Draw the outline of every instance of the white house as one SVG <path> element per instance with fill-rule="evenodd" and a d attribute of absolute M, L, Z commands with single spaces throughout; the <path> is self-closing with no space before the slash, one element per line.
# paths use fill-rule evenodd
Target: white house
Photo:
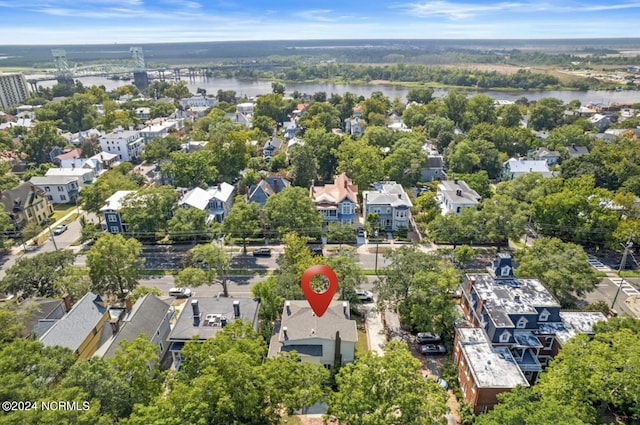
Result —
<path fill-rule="evenodd" d="M 70 177 L 77 178 L 79 186 L 81 187 L 94 181 L 96 177 L 96 174 L 94 170 L 90 168 L 52 168 L 46 171 L 45 177 Z"/>
<path fill-rule="evenodd" d="M 254 112 L 255 104 L 251 102 L 247 102 L 245 103 L 241 103 L 236 105 L 236 112 L 241 114 L 248 115 L 252 115 Z"/>
<path fill-rule="evenodd" d="M 345 131 L 349 133 L 353 136 L 358 136 L 364 133 L 364 120 L 357 117 L 355 118 L 350 118 L 345 120 Z"/>
<path fill-rule="evenodd" d="M 375 190 L 363 192 L 363 217 L 367 218 L 370 213 L 378 214 L 379 219 L 378 223 L 379 227 L 383 228 L 387 231 L 396 231 L 401 228 L 409 228 L 411 216 L 410 208 L 413 206 L 411 201 L 401 185 L 393 181 L 382 181 L 373 184 Z"/>
<path fill-rule="evenodd" d="M 517 178 L 518 176 L 533 172 L 539 173 L 546 177 L 553 177 L 553 172 L 550 171 L 548 164 L 546 160 L 529 160 L 512 158 L 504 163 L 502 174 L 502 180 L 511 180 Z"/>
<path fill-rule="evenodd" d="M 209 108 L 214 107 L 218 100 L 214 97 L 207 97 L 200 94 L 195 95 L 188 98 L 180 99 L 179 103 L 183 108 L 202 107 Z"/>
<path fill-rule="evenodd" d="M 53 204 L 59 204 L 74 203 L 78 197 L 80 185 L 77 177 L 67 176 L 37 176 L 31 178 L 30 182 L 45 192 L 49 202 Z"/>
<path fill-rule="evenodd" d="M 303 362 L 313 362 L 322 364 L 325 368 L 329 369 L 333 367 L 336 359 L 342 364 L 354 361 L 355 345 L 358 339 L 356 321 L 350 319 L 350 307 L 347 301 L 332 301 L 325 313 L 320 317 L 316 316 L 306 300 L 287 300 L 284 307 L 280 326 L 271 338 L 269 348 L 269 357 L 275 357 L 282 353 L 296 351 L 301 358 Z"/>
<path fill-rule="evenodd" d="M 481 198 L 479 194 L 468 186 L 466 182 L 456 179 L 452 180 L 447 180 L 443 181 L 438 184 L 436 199 L 441 209 L 442 215 L 452 212 L 459 215 L 464 208 L 472 208 L 479 204 Z"/>
<path fill-rule="evenodd" d="M 110 133 L 100 137 L 100 145 L 102 150 L 106 152 L 118 155 L 118 161 L 135 161 L 140 159 L 144 144 L 144 138 L 141 136 L 139 131 L 133 130 L 124 130 L 121 126 L 119 128 Z"/>
<path fill-rule="evenodd" d="M 215 187 L 211 187 L 206 190 L 199 188 L 192 189 L 184 194 L 178 203 L 182 207 L 192 207 L 209 213 L 208 221 L 214 221 L 222 223 L 232 207 L 233 199 L 234 186 L 224 182 Z"/>
<path fill-rule="evenodd" d="M 159 123 L 155 123 L 143 128 L 138 132 L 143 139 L 145 145 L 155 138 L 164 138 L 169 134 L 171 129 L 177 130 L 179 127 L 179 122 L 172 120 L 167 120 Z"/>

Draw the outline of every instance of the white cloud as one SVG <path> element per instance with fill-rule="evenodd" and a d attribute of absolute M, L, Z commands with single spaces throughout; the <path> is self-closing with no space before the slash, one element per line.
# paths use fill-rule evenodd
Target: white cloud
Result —
<path fill-rule="evenodd" d="M 444 0 L 407 3 L 396 3 L 390 7 L 403 10 L 414 16 L 423 18 L 430 17 L 444 17 L 453 20 L 465 19 L 483 15 L 507 12 L 518 13 L 547 12 L 555 14 L 562 13 L 573 13 L 628 9 L 640 7 L 640 2 L 626 2 L 610 4 L 590 5 L 582 3 L 566 3 L 568 4 L 545 2 L 504 2 L 492 4 L 466 3 L 456 3 Z"/>

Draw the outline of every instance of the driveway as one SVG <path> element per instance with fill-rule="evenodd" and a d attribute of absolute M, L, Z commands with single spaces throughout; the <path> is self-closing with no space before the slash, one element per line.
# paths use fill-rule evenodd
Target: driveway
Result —
<path fill-rule="evenodd" d="M 365 324 L 369 350 L 375 351 L 379 355 L 383 355 L 384 351 L 383 350 L 387 342 L 384 327 L 382 321 L 381 315 L 375 308 L 375 302 L 363 304 L 363 309 L 365 317 Z"/>

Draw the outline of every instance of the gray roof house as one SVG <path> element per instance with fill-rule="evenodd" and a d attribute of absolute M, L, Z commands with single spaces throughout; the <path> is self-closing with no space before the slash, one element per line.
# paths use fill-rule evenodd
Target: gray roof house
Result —
<path fill-rule="evenodd" d="M 95 356 L 103 358 L 110 358 L 114 356 L 122 341 L 132 341 L 141 334 L 145 334 L 152 343 L 158 347 L 160 361 L 167 354 L 169 346 L 167 340 L 170 330 L 170 322 L 174 312 L 171 306 L 173 299 L 163 300 L 151 294 L 146 294 L 141 298 L 120 318 L 110 323 L 112 334 L 110 338 L 96 351 Z"/>
<path fill-rule="evenodd" d="M 273 176 L 275 177 L 267 177 L 261 180 L 256 184 L 251 186 L 247 194 L 247 202 L 256 202 L 263 208 L 267 200 L 271 195 L 279 193 L 285 188 L 290 186 L 290 182 L 282 177 Z"/>
<path fill-rule="evenodd" d="M 250 324 L 256 331 L 258 327 L 258 315 L 260 299 L 244 298 L 203 297 L 196 299 L 190 299 L 189 303 L 182 310 L 168 338 L 174 367 L 178 370 L 182 361 L 181 351 L 187 341 L 194 341 L 202 342 L 209 338 L 213 338 L 227 323 L 240 319 L 244 322 Z"/>
<path fill-rule="evenodd" d="M 450 212 L 457 214 L 461 213 L 462 209 L 468 208 L 472 208 L 479 204 L 481 200 L 481 196 L 474 190 L 469 187 L 467 183 L 462 180 L 455 179 L 453 180 L 446 180 L 439 183 L 437 189 L 436 200 L 440 207 L 442 215 L 445 215 Z"/>
<path fill-rule="evenodd" d="M 589 152 L 588 148 L 585 146 L 577 146 L 574 144 L 567 146 L 567 147 L 569 154 L 570 157 L 576 157 L 582 155 L 588 154 Z"/>
<path fill-rule="evenodd" d="M 284 307 L 281 321 L 276 327 L 270 341 L 268 357 L 276 357 L 280 353 L 295 351 L 299 354 L 304 362 L 318 362 L 328 368 L 332 367 L 336 361 L 341 364 L 354 361 L 355 345 L 358 339 L 356 322 L 350 319 L 350 307 L 347 301 L 332 301 L 327 310 L 321 317 L 317 317 L 306 300 L 287 300 Z"/>
<path fill-rule="evenodd" d="M 545 177 L 553 177 L 553 172 L 550 171 L 549 166 L 546 160 L 531 160 L 511 158 L 503 164 L 503 168 L 501 176 L 502 180 L 511 180 L 516 178 L 521 175 L 533 172 L 541 173 Z"/>
<path fill-rule="evenodd" d="M 528 152 L 528 156 L 535 160 L 542 160 L 546 161 L 549 166 L 553 165 L 557 163 L 561 157 L 561 153 L 558 151 L 549 150 L 551 149 L 544 147 L 539 147 L 536 149 Z"/>
<path fill-rule="evenodd" d="M 374 190 L 366 191 L 363 192 L 363 217 L 367 218 L 369 213 L 374 213 L 379 215 L 379 227 L 389 231 L 396 231 L 400 228 L 409 228 L 411 216 L 410 209 L 413 205 L 407 194 L 401 186 L 394 181 L 381 181 L 373 184 Z"/>
<path fill-rule="evenodd" d="M 427 166 L 422 169 L 421 180 L 423 182 L 428 182 L 436 180 L 441 180 L 446 179 L 445 167 L 443 157 L 442 155 L 430 155 L 427 160 Z"/>
<path fill-rule="evenodd" d="M 104 323 L 110 320 L 108 304 L 98 295 L 88 291 L 71 309 L 66 315 L 57 320 L 53 320 L 50 327 L 39 337 L 39 341 L 45 346 L 60 346 L 68 348 L 78 354 L 79 358 L 86 359 L 91 357 L 99 346 Z"/>

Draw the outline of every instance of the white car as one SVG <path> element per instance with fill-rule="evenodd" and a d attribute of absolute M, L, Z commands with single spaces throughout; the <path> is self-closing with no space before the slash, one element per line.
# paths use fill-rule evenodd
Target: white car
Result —
<path fill-rule="evenodd" d="M 365 290 L 356 290 L 355 292 L 358 299 L 362 302 L 372 302 L 373 300 L 373 293 L 369 291 Z"/>
<path fill-rule="evenodd" d="M 191 290 L 187 288 L 179 287 L 175 288 L 171 288 L 169 291 L 169 295 L 178 298 L 189 298 L 192 294 Z"/>

